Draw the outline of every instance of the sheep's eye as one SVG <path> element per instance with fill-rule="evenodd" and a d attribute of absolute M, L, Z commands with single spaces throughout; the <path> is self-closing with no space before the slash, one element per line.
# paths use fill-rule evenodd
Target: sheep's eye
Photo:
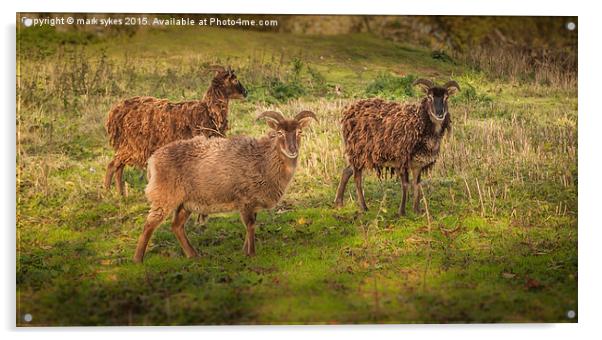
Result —
<path fill-rule="evenodd" d="M 284 132 L 280 130 L 278 130 L 277 133 L 279 136 L 283 136 L 284 134 Z"/>
<path fill-rule="evenodd" d="M 297 134 L 298 136 L 302 135 L 302 130 L 297 130 Z"/>

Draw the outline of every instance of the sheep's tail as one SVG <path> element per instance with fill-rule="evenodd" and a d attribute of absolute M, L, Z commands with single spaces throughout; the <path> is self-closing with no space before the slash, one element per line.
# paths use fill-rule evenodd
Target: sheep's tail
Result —
<path fill-rule="evenodd" d="M 153 184 L 152 178 L 153 178 L 156 171 L 154 162 L 154 158 L 151 156 L 148 160 L 146 171 L 147 179 L 147 185 L 145 189 L 145 195 L 148 197 L 150 191 Z"/>
<path fill-rule="evenodd" d="M 147 167 L 147 181 L 149 181 L 151 180 L 152 172 L 154 171 L 150 170 L 154 168 L 153 167 L 151 163 L 151 160 L 149 159 Z"/>
<path fill-rule="evenodd" d="M 117 107 L 112 109 L 109 113 L 105 126 L 106 131 L 109 138 L 109 142 L 112 147 L 116 149 L 120 145 L 122 134 L 122 127 L 124 118 L 127 111 L 125 110 L 121 110 Z"/>

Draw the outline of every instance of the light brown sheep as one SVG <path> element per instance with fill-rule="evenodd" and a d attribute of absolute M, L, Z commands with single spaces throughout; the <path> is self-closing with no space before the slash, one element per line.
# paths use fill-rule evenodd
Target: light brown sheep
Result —
<path fill-rule="evenodd" d="M 311 119 L 316 119 L 315 114 L 309 111 L 302 111 L 292 119 L 285 119 L 279 112 L 267 111 L 257 117 L 268 119 L 267 123 L 273 130 L 263 137 L 258 139 L 243 136 L 227 138 L 208 138 L 201 136 L 174 142 L 157 150 L 148 161 L 148 182 L 145 192 L 151 206 L 142 233 L 139 238 L 134 258 L 134 262 L 141 262 L 151 235 L 164 219 L 173 212 L 174 216 L 171 228 L 181 245 L 187 257 L 196 257 L 197 253 L 190 243 L 185 233 L 184 226 L 191 213 L 196 212 L 202 215 L 222 212 L 239 211 L 242 221 L 246 227 L 246 236 L 243 249 L 246 255 L 251 256 L 255 254 L 255 240 L 254 236 L 256 215 L 259 210 L 273 208 L 283 196 L 296 170 L 302 129 L 308 125 Z"/>

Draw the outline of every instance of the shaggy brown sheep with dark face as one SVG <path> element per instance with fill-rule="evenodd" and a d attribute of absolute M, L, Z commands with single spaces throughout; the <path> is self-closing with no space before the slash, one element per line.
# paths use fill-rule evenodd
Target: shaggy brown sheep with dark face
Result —
<path fill-rule="evenodd" d="M 169 144 L 156 151 L 148 161 L 148 183 L 145 192 L 151 206 L 135 252 L 134 261 L 141 262 L 152 233 L 169 214 L 174 213 L 172 228 L 187 257 L 196 257 L 197 253 L 187 239 L 183 226 L 193 211 L 203 215 L 222 212 L 239 211 L 247 232 L 243 249 L 246 255 L 255 255 L 254 234 L 257 211 L 274 207 L 283 196 L 296 170 L 301 132 L 315 116 L 313 112 L 303 110 L 292 119 L 285 119 L 279 112 L 267 111 L 257 117 L 268 119 L 267 123 L 273 130 L 267 135 L 258 139 L 243 136 L 228 138 L 208 138 L 201 136 L 186 140 L 180 140 Z"/>
<path fill-rule="evenodd" d="M 342 121 L 342 131 L 345 144 L 345 152 L 349 165 L 343 171 L 334 204 L 341 208 L 347 181 L 354 175 L 359 207 L 363 211 L 367 210 L 362 187 L 362 172 L 366 169 L 374 169 L 380 177 L 383 170 L 398 174 L 402 180 L 402 200 L 398 211 L 399 215 L 405 215 L 405 209 L 410 171 L 413 178 L 412 184 L 414 195 L 413 207 L 415 212 L 419 212 L 420 190 L 420 174 L 432 167 L 437 159 L 442 138 L 451 126 L 451 119 L 448 110 L 448 97 L 460 89 L 458 83 L 452 80 L 441 86 L 437 86 L 430 80 L 418 79 L 413 84 L 422 86 L 426 95 L 419 103 L 410 104 L 404 103 L 386 102 L 380 99 L 361 100 L 344 109 Z"/>
<path fill-rule="evenodd" d="M 124 195 L 124 185 L 122 176 L 124 167 L 129 165 L 144 169 L 151 154 L 160 147 L 176 140 L 191 138 L 198 135 L 203 135 L 207 137 L 224 136 L 228 129 L 228 100 L 233 99 L 238 99 L 246 97 L 247 91 L 230 68 L 214 67 L 216 72 L 209 88 L 201 100 L 178 102 L 174 103 L 164 99 L 159 99 L 152 97 L 135 97 L 122 101 L 111 109 L 106 124 L 106 129 L 110 139 L 110 144 L 115 150 L 115 156 L 108 166 L 105 178 L 104 185 L 108 189 L 115 174 L 119 192 Z"/>

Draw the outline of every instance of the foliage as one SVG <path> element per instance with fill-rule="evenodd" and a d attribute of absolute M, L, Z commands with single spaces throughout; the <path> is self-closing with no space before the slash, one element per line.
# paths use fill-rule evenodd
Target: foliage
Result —
<path fill-rule="evenodd" d="M 37 58 L 50 56 L 56 52 L 61 46 L 68 45 L 85 45 L 97 42 L 101 39 L 93 33 L 73 30 L 74 31 L 57 32 L 54 27 L 48 26 L 38 26 L 25 29 L 21 29 L 17 30 L 17 42 L 18 40 L 17 54 L 30 58 Z"/>
<path fill-rule="evenodd" d="M 18 325 L 122 325 L 336 323 L 499 322 L 575 322 L 566 313 L 577 308 L 577 90 L 569 84 L 516 82 L 471 67 L 458 60 L 455 64 L 433 59 L 430 50 L 401 45 L 365 34 L 325 37 L 306 37 L 292 34 L 211 29 L 202 32 L 181 29 L 139 32 L 132 36 L 117 36 L 61 49 L 55 40 L 44 56 L 19 53 L 17 135 L 17 315 Z M 320 121 L 304 132 L 297 173 L 283 201 L 275 210 L 258 214 L 257 257 L 247 259 L 241 252 L 244 229 L 237 214 L 212 215 L 206 226 L 199 226 L 194 217 L 187 224 L 188 235 L 202 257 L 195 261 L 185 259 L 167 221 L 153 236 L 145 264 L 136 266 L 130 261 L 148 209 L 143 191 L 146 182 L 143 171 L 126 169 L 128 198 L 102 188 L 103 174 L 113 152 L 107 144 L 103 124 L 110 106 L 128 96 L 149 95 L 177 100 L 200 98 L 210 79 L 210 64 L 232 65 L 250 94 L 246 101 L 231 102 L 231 135 L 262 135 L 268 128 L 254 119 L 256 113 L 271 108 L 291 115 L 305 108 L 316 112 Z M 463 90 L 450 105 L 454 131 L 444 141 L 439 162 L 423 180 L 428 214 L 396 217 L 400 186 L 394 179 L 381 181 L 366 173 L 364 186 L 370 212 L 358 215 L 351 182 L 343 210 L 334 210 L 331 205 L 344 163 L 338 122 L 343 108 L 357 97 L 378 96 L 398 100 L 418 100 L 410 85 L 415 77 L 458 80 Z M 25 312 L 34 316 L 30 324 L 21 320 Z M 343 89 L 338 95 L 330 90 L 336 85 Z M 301 54 L 296 48 L 313 53 Z"/>
<path fill-rule="evenodd" d="M 462 90 L 456 96 L 452 97 L 452 101 L 465 102 L 469 102 L 488 103 L 492 102 L 492 98 L 486 94 L 481 92 L 477 92 L 477 89 L 470 83 L 467 82 L 462 85 Z"/>
<path fill-rule="evenodd" d="M 402 77 L 397 77 L 387 73 L 381 73 L 366 87 L 365 94 L 368 96 L 377 96 L 389 99 L 403 99 L 415 96 L 414 88 L 412 84 L 416 77 L 413 75 L 409 75 Z"/>

